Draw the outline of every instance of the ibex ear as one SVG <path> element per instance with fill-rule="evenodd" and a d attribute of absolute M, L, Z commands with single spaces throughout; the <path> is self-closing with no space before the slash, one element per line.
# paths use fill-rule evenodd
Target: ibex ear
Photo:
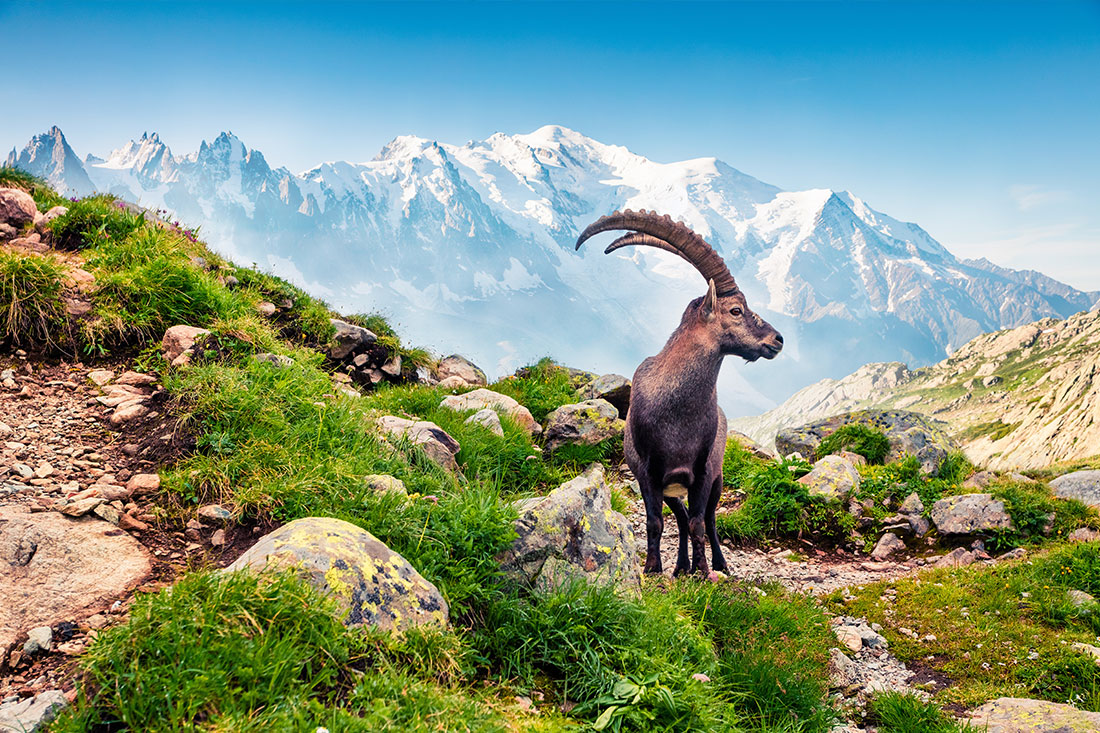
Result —
<path fill-rule="evenodd" d="M 704 298 L 702 306 L 702 313 L 704 320 L 708 322 L 713 321 L 716 316 L 718 306 L 717 301 L 716 283 L 712 278 L 709 282 L 708 294 Z"/>

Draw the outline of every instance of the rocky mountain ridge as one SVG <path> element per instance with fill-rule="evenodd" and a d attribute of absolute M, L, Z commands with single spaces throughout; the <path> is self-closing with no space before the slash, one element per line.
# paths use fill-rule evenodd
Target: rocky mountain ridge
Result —
<path fill-rule="evenodd" d="M 641 359 L 656 352 L 677 323 L 684 304 L 704 287 L 692 269 L 664 252 L 635 250 L 606 257 L 595 247 L 573 252 L 575 234 L 597 216 L 621 207 L 656 209 L 685 221 L 710 240 L 727 260 L 755 307 L 786 335 L 785 358 L 764 368 L 726 369 L 720 393 L 729 414 L 758 413 L 803 384 L 878 360 L 904 359 L 918 365 L 933 362 L 980 333 L 1090 308 L 1098 298 L 1036 273 L 1007 270 L 984 261 L 959 260 L 918 226 L 887 217 L 848 192 L 825 190 L 785 192 L 711 157 L 663 164 L 559 126 L 547 126 L 525 135 L 497 134 L 459 146 L 407 136 L 398 137 L 365 163 L 327 162 L 300 174 L 272 165 L 235 136 L 225 132 L 190 155 L 175 155 L 156 134 L 146 134 L 104 157 L 78 157 L 56 126 L 10 154 L 6 160 L 78 195 L 102 190 L 204 225 L 204 234 L 219 251 L 239 261 L 259 263 L 348 311 L 385 309 L 411 339 L 444 353 L 479 345 L 469 355 L 497 376 L 545 354 L 607 372 L 630 374 Z"/>
<path fill-rule="evenodd" d="M 1100 309 L 1078 313 L 1064 320 L 1050 318 L 975 338 L 943 362 L 913 370 L 898 362 L 869 364 L 840 380 L 824 380 L 801 390 L 775 409 L 756 417 L 733 420 L 731 426 L 767 444 L 773 441 L 777 431 L 852 410 L 871 408 L 898 408 L 924 413 L 948 422 L 972 462 L 996 469 L 1036 469 L 1058 462 L 1087 457 L 1100 452 Z"/>

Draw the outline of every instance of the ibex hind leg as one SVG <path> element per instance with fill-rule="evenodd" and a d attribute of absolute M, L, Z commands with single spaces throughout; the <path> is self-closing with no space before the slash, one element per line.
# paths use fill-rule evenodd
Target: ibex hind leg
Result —
<path fill-rule="evenodd" d="M 673 575 L 678 576 L 689 572 L 688 547 L 689 523 L 687 510 L 680 498 L 665 496 L 664 501 L 669 507 L 677 521 L 679 541 L 677 563 Z"/>
<path fill-rule="evenodd" d="M 720 498 L 722 486 L 722 479 L 719 475 L 712 487 L 705 517 L 705 527 L 712 551 L 712 570 L 722 572 L 728 572 L 728 567 L 723 555 L 716 529 L 715 518 L 716 508 Z"/>
<path fill-rule="evenodd" d="M 660 546 L 664 525 L 664 519 L 662 515 L 663 498 L 659 487 L 655 488 L 655 484 L 649 476 L 642 474 L 637 476 L 646 512 L 647 550 L 644 572 L 648 574 L 660 574 L 663 568 L 660 551 Z"/>

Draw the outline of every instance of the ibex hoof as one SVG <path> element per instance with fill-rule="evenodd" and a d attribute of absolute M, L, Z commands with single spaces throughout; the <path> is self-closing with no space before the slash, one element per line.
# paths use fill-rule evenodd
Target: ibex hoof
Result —
<path fill-rule="evenodd" d="M 682 484 L 676 483 L 670 483 L 663 489 L 663 496 L 666 497 L 683 499 L 687 497 L 688 493 L 688 488 Z"/>

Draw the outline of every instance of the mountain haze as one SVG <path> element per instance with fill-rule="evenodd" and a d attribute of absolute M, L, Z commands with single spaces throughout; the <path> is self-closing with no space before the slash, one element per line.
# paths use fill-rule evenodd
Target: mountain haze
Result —
<path fill-rule="evenodd" d="M 194 153 L 176 156 L 156 134 L 146 134 L 103 157 L 79 158 L 56 127 L 36 137 L 6 160 L 76 194 L 107 191 L 203 226 L 205 237 L 223 253 L 241 262 L 255 262 L 295 281 L 344 310 L 383 310 L 415 341 L 441 352 L 461 351 L 497 375 L 544 355 L 590 369 L 630 374 L 641 359 L 659 350 L 690 299 L 704 293 L 705 284 L 691 266 L 664 252 L 638 248 L 605 256 L 596 242 L 574 253 L 576 234 L 598 216 L 623 207 L 654 209 L 683 220 L 707 238 L 726 259 L 753 307 L 783 332 L 788 348 L 774 363 L 726 366 L 719 395 L 731 414 L 758 413 L 813 380 L 845 374 L 870 361 L 904 360 L 916 366 L 936 361 L 981 333 L 1089 309 L 1099 293 L 1079 291 L 1038 273 L 1009 270 L 984 260 L 959 260 L 918 226 L 883 215 L 849 192 L 828 190 L 782 191 L 711 157 L 663 164 L 559 126 L 546 126 L 527 135 L 495 135 L 459 146 L 408 136 L 396 137 L 370 162 L 327 162 L 297 174 L 271 164 L 231 133 L 223 133 Z"/>

